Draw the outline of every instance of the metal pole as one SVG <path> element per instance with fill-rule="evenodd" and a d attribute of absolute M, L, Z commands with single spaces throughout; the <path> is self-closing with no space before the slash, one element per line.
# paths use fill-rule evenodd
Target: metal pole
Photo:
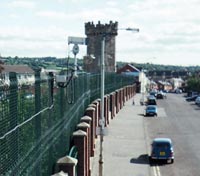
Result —
<path fill-rule="evenodd" d="M 103 176 L 103 145 L 104 129 L 105 124 L 104 113 L 104 95 L 105 73 L 105 67 L 104 58 L 105 42 L 105 36 L 103 36 L 101 44 L 101 118 L 99 122 L 100 126 L 100 146 L 99 163 L 99 176 Z"/>
<path fill-rule="evenodd" d="M 77 61 L 76 54 L 74 54 L 74 76 L 76 79 L 77 75 Z"/>
<path fill-rule="evenodd" d="M 104 58 L 105 50 L 105 39 L 106 35 L 109 35 L 109 33 L 102 35 L 101 48 L 101 117 L 99 121 L 100 129 L 100 146 L 99 163 L 99 176 L 103 176 L 103 140 L 105 131 L 104 126 L 105 128 L 105 124 L 104 109 L 104 97 L 105 81 L 105 56 Z M 126 30 L 139 32 L 139 29 L 132 28 L 128 28 L 124 30 Z"/>

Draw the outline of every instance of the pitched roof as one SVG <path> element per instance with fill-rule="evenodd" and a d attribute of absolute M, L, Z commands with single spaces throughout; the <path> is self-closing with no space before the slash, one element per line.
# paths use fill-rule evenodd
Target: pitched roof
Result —
<path fill-rule="evenodd" d="M 128 72 L 140 72 L 140 70 L 135 67 L 134 66 L 130 64 L 127 64 L 121 68 L 117 70 L 117 73 Z"/>
<path fill-rule="evenodd" d="M 25 73 L 29 73 L 34 74 L 34 70 L 27 65 L 3 65 L 1 66 L 5 69 L 2 70 L 2 73 L 6 73 L 13 72 L 24 74 Z"/>
<path fill-rule="evenodd" d="M 130 64 L 127 65 L 132 68 L 134 70 L 138 72 L 140 72 L 140 70 L 134 66 Z"/>

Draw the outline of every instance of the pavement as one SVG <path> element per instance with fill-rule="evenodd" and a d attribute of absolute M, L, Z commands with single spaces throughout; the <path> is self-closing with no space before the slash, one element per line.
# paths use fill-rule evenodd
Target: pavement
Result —
<path fill-rule="evenodd" d="M 148 156 L 148 146 L 146 142 L 147 141 L 146 137 L 146 133 L 143 114 L 144 110 L 144 106 L 140 105 L 141 94 L 135 94 L 134 99 L 135 105 L 133 105 L 133 97 L 125 103 L 125 105 L 116 115 L 112 121 L 111 119 L 108 128 L 107 126 L 108 134 L 104 136 L 103 147 L 103 176 L 151 176 L 151 170 L 149 165 Z M 95 156 L 91 158 L 91 176 L 99 176 L 99 136 L 96 141 Z"/>

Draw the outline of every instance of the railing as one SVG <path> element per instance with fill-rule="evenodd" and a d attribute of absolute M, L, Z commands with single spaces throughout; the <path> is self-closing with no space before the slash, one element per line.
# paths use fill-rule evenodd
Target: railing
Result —
<path fill-rule="evenodd" d="M 51 73 L 44 78 L 39 71 L 35 71 L 35 78 L 36 80 L 34 85 L 30 85 L 18 86 L 16 73 L 10 73 L 10 82 L 11 80 L 10 87 L 0 86 L 0 93 L 5 97 L 0 99 L 0 175 L 11 175 L 20 176 L 24 175 L 39 176 L 48 176 L 52 174 L 54 166 L 58 158 L 68 153 L 70 149 L 71 136 L 84 112 L 88 104 L 100 96 L 100 74 L 86 74 L 88 73 L 79 74 L 79 77 L 75 79 L 73 84 L 66 88 L 60 88 L 55 85 L 53 76 Z M 107 73 L 105 79 L 105 92 L 106 94 L 127 85 L 130 85 L 134 83 L 133 77 L 122 75 L 118 75 L 114 73 Z"/>

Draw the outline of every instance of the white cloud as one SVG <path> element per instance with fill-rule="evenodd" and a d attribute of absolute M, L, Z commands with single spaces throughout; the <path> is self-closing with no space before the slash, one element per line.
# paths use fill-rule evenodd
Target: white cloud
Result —
<path fill-rule="evenodd" d="M 114 17 L 120 16 L 121 12 L 121 10 L 117 8 L 111 7 L 110 8 L 100 9 L 91 9 L 93 10 L 84 9 L 80 11 L 71 13 L 73 12 L 68 13 L 55 11 L 41 11 L 36 13 L 36 16 L 41 17 L 47 18 L 53 20 L 66 20 L 74 22 L 75 21 L 82 21 L 82 23 L 89 21 L 93 21 L 97 22 L 100 21 L 98 20 L 107 22 L 110 21 Z"/>
<path fill-rule="evenodd" d="M 26 8 L 30 9 L 35 8 L 36 5 L 34 1 L 20 0 L 14 0 L 9 3 L 8 4 L 9 7 L 16 8 L 25 8 L 28 9 Z"/>
<path fill-rule="evenodd" d="M 13 28 L 8 27 L 4 27 L 0 28 L 0 39 L 8 40 L 13 41 L 11 40 L 20 41 L 31 41 L 48 42 L 46 41 L 52 42 L 57 41 L 61 41 L 65 38 L 66 34 L 66 30 L 64 29 L 52 26 L 48 28 L 43 28 L 37 27 L 39 28 L 23 27 L 11 27 Z"/>
<path fill-rule="evenodd" d="M 36 16 L 48 18 L 52 19 L 61 20 L 69 19 L 69 15 L 67 15 L 67 14 L 63 12 L 51 11 L 39 11 L 41 12 L 38 12 L 37 11 Z"/>
<path fill-rule="evenodd" d="M 12 19 L 19 19 L 21 17 L 17 14 L 11 13 L 13 14 L 9 14 L 9 17 Z"/>
<path fill-rule="evenodd" d="M 107 23 L 108 22 L 111 20 L 115 21 L 116 20 L 118 19 L 121 13 L 121 10 L 117 8 L 113 7 L 107 7 L 103 9 L 98 8 L 96 9 L 85 9 L 79 12 L 73 13 L 75 14 L 71 14 L 71 18 L 78 19 L 84 22 L 87 21 L 93 21 L 95 22 L 102 21 Z"/>
<path fill-rule="evenodd" d="M 63 4 L 65 1 L 66 0 L 58 0 L 56 1 Z"/>
<path fill-rule="evenodd" d="M 111 0 L 107 1 L 106 2 L 107 6 L 117 6 L 118 4 L 118 2 Z"/>
<path fill-rule="evenodd" d="M 67 46 L 65 42 L 61 41 L 59 42 L 53 41 L 55 42 L 50 42 L 30 41 L 17 41 L 13 40 L 15 41 L 0 42 L 0 47 L 5 49 L 1 52 L 4 55 L 11 56 L 9 55 L 23 56 L 27 56 L 31 57 L 36 56 L 40 57 L 41 56 L 56 56 L 60 57 L 67 56 L 66 49 L 67 51 Z"/>

